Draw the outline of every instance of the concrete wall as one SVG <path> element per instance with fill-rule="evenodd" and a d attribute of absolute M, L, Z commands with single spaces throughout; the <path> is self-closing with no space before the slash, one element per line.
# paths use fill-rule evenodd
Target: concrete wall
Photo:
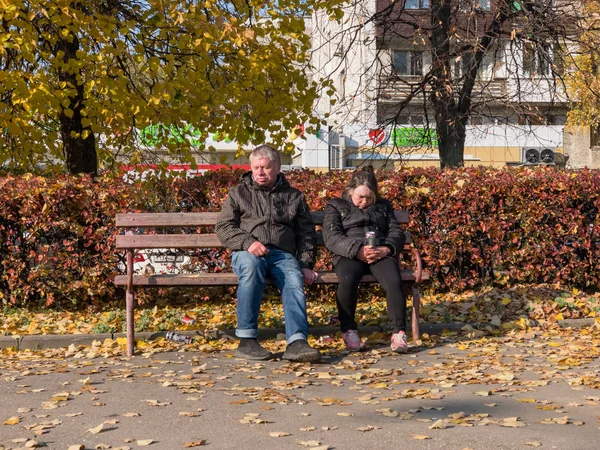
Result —
<path fill-rule="evenodd" d="M 564 144 L 565 154 L 569 156 L 567 167 L 576 168 L 582 168 L 587 167 L 592 168 L 596 168 L 600 167 L 600 155 L 598 155 L 599 147 L 594 150 L 590 147 L 590 134 L 589 127 L 565 127 L 564 136 Z"/>

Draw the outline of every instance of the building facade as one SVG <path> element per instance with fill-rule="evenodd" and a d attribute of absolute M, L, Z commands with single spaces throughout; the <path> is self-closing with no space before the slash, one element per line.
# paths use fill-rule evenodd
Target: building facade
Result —
<path fill-rule="evenodd" d="M 365 0 L 348 4 L 342 21 L 332 21 L 320 12 L 307 19 L 307 29 L 313 41 L 312 76 L 316 81 L 329 80 L 335 88 L 335 94 L 325 89 L 316 107 L 317 113 L 328 122 L 317 136 L 298 141 L 294 164 L 319 170 L 335 169 L 356 166 L 367 163 L 389 167 L 398 165 L 439 166 L 438 141 L 434 111 L 431 102 L 434 59 L 431 41 L 431 13 L 429 0 Z M 482 56 L 474 81 L 465 138 L 464 164 L 498 166 L 538 162 L 563 164 L 565 148 L 565 127 L 568 102 L 561 85 L 557 80 L 559 52 L 566 49 L 549 36 L 541 38 L 532 37 L 519 23 L 507 22 L 504 30 Z M 458 100 L 477 55 L 475 42 L 479 42 L 492 25 L 497 7 L 488 0 L 457 0 L 453 21 L 454 33 L 448 46 L 451 56 L 452 86 Z"/>

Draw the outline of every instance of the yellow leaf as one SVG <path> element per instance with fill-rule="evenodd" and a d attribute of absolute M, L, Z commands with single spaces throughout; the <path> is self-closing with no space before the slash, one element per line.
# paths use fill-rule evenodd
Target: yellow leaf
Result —
<path fill-rule="evenodd" d="M 14 416 L 3 422 L 4 425 L 15 425 L 19 423 L 21 419 L 19 417 L 15 416 Z"/>
<path fill-rule="evenodd" d="M 426 435 L 412 435 L 413 439 L 419 440 L 423 440 L 430 439 L 430 437 Z"/>
<path fill-rule="evenodd" d="M 271 432 L 268 434 L 272 437 L 283 437 L 288 436 L 291 434 L 289 433 L 280 431 L 278 432 Z"/>
<path fill-rule="evenodd" d="M 190 448 L 200 446 L 202 446 L 206 444 L 206 440 L 202 440 L 198 441 L 194 441 L 188 442 L 184 444 L 184 448 Z"/>
<path fill-rule="evenodd" d="M 73 110 L 69 109 L 70 108 L 65 108 L 64 110 L 63 108 L 63 112 L 68 118 L 72 118 L 73 116 Z"/>
<path fill-rule="evenodd" d="M 153 439 L 148 439 L 144 440 L 137 440 L 136 443 L 139 446 L 147 446 L 153 443 L 154 442 Z"/>
<path fill-rule="evenodd" d="M 503 305 L 509 305 L 507 304 L 511 303 L 512 299 L 507 297 L 502 298 L 502 301 L 501 301 Z"/>
<path fill-rule="evenodd" d="M 87 430 L 88 432 L 92 434 L 96 434 L 100 433 L 103 429 L 104 428 L 104 424 L 100 424 L 100 425 L 94 428 L 91 428 Z"/>

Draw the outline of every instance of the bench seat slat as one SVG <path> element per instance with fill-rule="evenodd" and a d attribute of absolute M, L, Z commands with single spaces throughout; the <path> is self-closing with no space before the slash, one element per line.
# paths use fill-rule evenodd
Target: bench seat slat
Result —
<path fill-rule="evenodd" d="M 215 226 L 219 213 L 217 212 L 203 212 L 199 213 L 120 213 L 116 214 L 116 228 L 153 227 L 186 227 L 211 226 Z"/>
<path fill-rule="evenodd" d="M 133 276 L 133 285 L 150 287 L 155 286 L 159 287 L 170 286 L 230 286 L 238 284 L 238 277 L 233 273 L 217 273 L 213 274 L 204 273 L 200 274 L 164 274 L 147 277 L 140 275 Z M 334 284 L 338 282 L 337 275 L 333 272 L 320 272 L 319 277 L 314 284 Z M 410 270 L 404 270 L 401 272 L 403 281 L 415 281 L 415 273 Z M 122 286 L 127 286 L 127 275 L 117 275 L 115 278 L 114 284 Z M 362 283 L 372 283 L 376 282 L 375 276 L 370 275 L 365 275 L 361 280 Z"/>
<path fill-rule="evenodd" d="M 116 248 L 123 249 L 144 249 L 167 248 L 185 248 L 189 249 L 196 248 L 222 248 L 222 245 L 215 234 L 150 234 L 148 235 L 118 235 L 116 238 Z"/>
<path fill-rule="evenodd" d="M 203 212 L 199 213 L 118 213 L 116 216 L 116 228 L 139 228 L 146 227 L 150 228 L 171 227 L 185 227 L 214 226 L 218 219 L 219 212 Z M 402 224 L 407 224 L 409 221 L 409 215 L 407 210 L 395 211 L 397 220 Z M 311 213 L 316 225 L 323 225 L 324 211 L 315 211 Z"/>
<path fill-rule="evenodd" d="M 145 249 L 168 248 L 180 248 L 184 249 L 203 248 L 223 248 L 216 235 L 211 233 L 205 234 L 162 234 L 116 235 L 116 249 Z M 317 233 L 317 244 L 323 247 L 323 239 L 321 233 Z M 407 246 L 405 246 L 404 251 L 409 251 L 410 238 L 410 234 L 406 232 L 407 239 L 406 240 Z"/>

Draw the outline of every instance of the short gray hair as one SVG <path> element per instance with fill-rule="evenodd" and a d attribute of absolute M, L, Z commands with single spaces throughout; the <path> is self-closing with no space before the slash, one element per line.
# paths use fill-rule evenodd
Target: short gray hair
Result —
<path fill-rule="evenodd" d="M 275 163 L 281 167 L 281 160 L 279 151 L 272 146 L 267 144 L 263 144 L 255 148 L 250 155 L 249 159 L 252 160 L 256 159 L 265 158 Z"/>

